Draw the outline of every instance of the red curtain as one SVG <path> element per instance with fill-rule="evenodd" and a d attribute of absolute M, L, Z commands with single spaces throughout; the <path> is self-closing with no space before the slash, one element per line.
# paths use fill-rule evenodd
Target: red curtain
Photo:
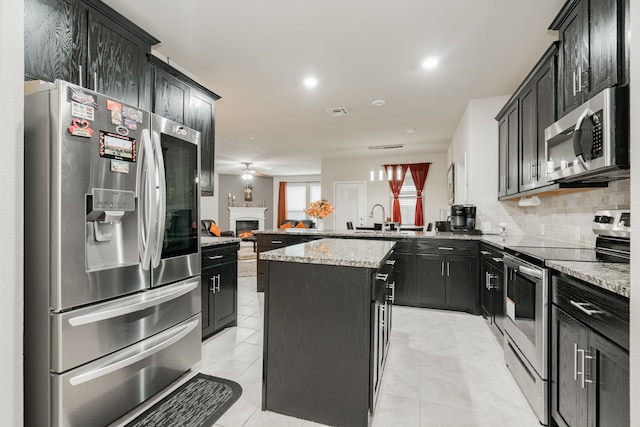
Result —
<path fill-rule="evenodd" d="M 417 226 L 424 226 L 423 209 L 423 199 L 422 194 L 430 166 L 430 163 L 417 163 L 415 164 L 410 164 L 409 166 L 412 178 L 416 188 L 417 194 L 414 224 Z"/>
<path fill-rule="evenodd" d="M 397 163 L 392 165 L 384 165 L 384 168 L 387 174 L 387 176 L 391 175 L 391 179 L 389 181 L 389 185 L 394 197 L 392 213 L 392 221 L 400 223 L 402 222 L 400 204 L 398 199 L 406 173 L 408 166 L 407 164 L 398 165 Z M 397 174 L 396 169 L 399 165 L 402 171 L 400 179 L 397 179 Z"/>
<path fill-rule="evenodd" d="M 284 221 L 286 219 L 287 211 L 286 195 L 287 183 L 285 182 L 279 182 L 278 202 L 278 206 L 277 223 L 274 228 L 279 227 Z"/>

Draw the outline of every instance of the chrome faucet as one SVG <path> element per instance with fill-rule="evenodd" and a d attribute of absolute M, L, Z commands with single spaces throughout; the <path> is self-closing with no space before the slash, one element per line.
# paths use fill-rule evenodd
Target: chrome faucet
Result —
<path fill-rule="evenodd" d="M 372 208 L 372 209 L 369 215 L 369 218 L 373 218 L 374 211 L 376 207 L 380 207 L 382 210 L 382 229 L 383 233 L 385 230 L 386 222 L 385 209 L 383 205 L 379 204 L 375 204 Z"/>

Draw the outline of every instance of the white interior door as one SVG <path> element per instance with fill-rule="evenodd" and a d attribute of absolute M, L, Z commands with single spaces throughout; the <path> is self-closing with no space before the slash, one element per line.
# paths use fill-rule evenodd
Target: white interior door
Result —
<path fill-rule="evenodd" d="M 334 212 L 334 224 L 333 228 L 336 230 L 343 230 L 347 229 L 347 222 L 352 222 L 354 226 L 364 225 L 366 220 L 366 181 L 355 181 L 353 182 L 338 182 L 334 183 L 334 197 L 336 209 Z"/>

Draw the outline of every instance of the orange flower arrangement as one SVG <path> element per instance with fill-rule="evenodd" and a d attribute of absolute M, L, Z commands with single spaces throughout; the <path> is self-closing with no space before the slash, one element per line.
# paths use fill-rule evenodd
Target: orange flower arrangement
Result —
<path fill-rule="evenodd" d="M 326 199 L 322 199 L 311 203 L 310 204 L 309 208 L 304 211 L 309 216 L 313 218 L 318 218 L 323 219 L 335 210 L 335 207 L 330 204 Z"/>

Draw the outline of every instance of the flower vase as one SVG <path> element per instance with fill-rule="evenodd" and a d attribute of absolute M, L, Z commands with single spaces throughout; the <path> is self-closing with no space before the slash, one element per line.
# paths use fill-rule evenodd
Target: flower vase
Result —
<path fill-rule="evenodd" d="M 320 231 L 323 231 L 324 229 L 324 219 L 318 218 L 316 218 L 316 229 Z"/>

